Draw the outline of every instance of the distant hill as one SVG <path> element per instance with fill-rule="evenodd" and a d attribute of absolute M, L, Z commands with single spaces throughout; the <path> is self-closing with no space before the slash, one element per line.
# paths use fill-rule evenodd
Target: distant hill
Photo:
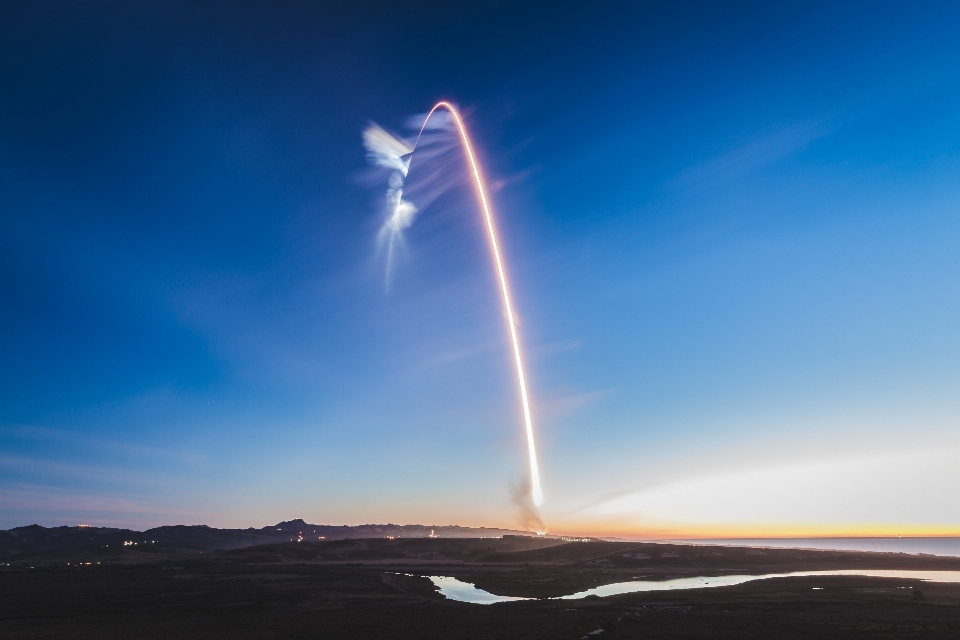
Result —
<path fill-rule="evenodd" d="M 116 557 L 118 553 L 126 562 L 146 561 L 165 557 L 239 548 L 299 540 L 310 541 L 368 538 L 424 538 L 432 536 L 443 538 L 481 538 L 508 535 L 527 535 L 523 532 L 503 529 L 461 527 L 454 525 L 439 526 L 380 524 L 345 526 L 308 524 L 300 518 L 257 529 L 219 529 L 201 525 L 188 526 L 182 525 L 156 527 L 142 532 L 127 529 L 83 526 L 46 528 L 37 524 L 0 531 L 0 559 L 3 563 L 30 561 L 55 561 L 65 557 L 76 557 L 77 550 L 88 550 L 91 557 Z"/>

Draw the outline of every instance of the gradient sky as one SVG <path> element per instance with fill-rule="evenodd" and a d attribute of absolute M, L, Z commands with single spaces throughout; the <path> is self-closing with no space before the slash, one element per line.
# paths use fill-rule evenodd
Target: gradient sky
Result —
<path fill-rule="evenodd" d="M 545 497 L 543 516 L 551 532 L 660 536 L 960 533 L 960 289 L 960 7 L 955 3 L 804 3 L 331 3 L 4 3 L 0 21 L 0 528 L 32 524 L 261 526 L 290 518 L 337 525 L 376 522 L 517 526 L 511 495 L 526 473 L 523 431 L 498 289 L 472 190 L 457 185 L 419 215 L 386 293 L 375 238 L 382 216 L 383 185 L 371 181 L 360 136 L 370 120 L 403 134 L 408 118 L 447 98 L 461 105 L 490 183 L 526 352 Z"/>

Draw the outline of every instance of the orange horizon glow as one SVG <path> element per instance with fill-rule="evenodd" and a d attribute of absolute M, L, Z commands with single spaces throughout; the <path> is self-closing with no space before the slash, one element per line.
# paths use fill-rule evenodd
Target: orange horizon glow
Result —
<path fill-rule="evenodd" d="M 915 525 L 871 524 L 866 523 L 862 525 L 776 525 L 736 526 L 648 527 L 585 526 L 561 527 L 550 531 L 551 535 L 593 537 L 602 538 L 606 537 L 652 539 L 681 539 L 690 540 L 763 538 L 767 539 L 816 538 L 879 538 L 960 537 L 960 525 Z"/>
<path fill-rule="evenodd" d="M 543 496 L 540 482 L 532 422 L 519 343 L 511 301 L 491 210 L 489 205 L 479 167 L 474 154 L 471 143 L 464 124 L 455 107 L 447 101 L 440 101 L 427 113 L 414 146 L 414 153 L 429 119 L 440 108 L 444 108 L 451 114 L 458 128 L 466 156 L 471 166 L 479 199 L 484 215 L 500 285 L 516 366 L 523 411 L 531 478 L 531 494 L 534 504 L 538 507 L 542 504 Z"/>

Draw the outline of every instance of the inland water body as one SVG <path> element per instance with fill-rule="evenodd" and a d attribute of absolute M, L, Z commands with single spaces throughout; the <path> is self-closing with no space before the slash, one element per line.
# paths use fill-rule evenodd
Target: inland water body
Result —
<path fill-rule="evenodd" d="M 874 570 L 828 570 L 818 571 L 752 575 L 700 576 L 658 581 L 639 580 L 609 584 L 553 599 L 580 599 L 589 596 L 601 597 L 640 592 L 733 586 L 754 580 L 789 577 L 854 576 L 898 578 L 905 580 L 905 587 L 913 588 L 922 581 L 960 583 L 960 571 Z M 429 576 L 430 580 L 439 588 L 441 594 L 450 599 L 475 604 L 487 604 L 532 599 L 526 598 L 495 595 L 452 577 L 444 576 Z"/>

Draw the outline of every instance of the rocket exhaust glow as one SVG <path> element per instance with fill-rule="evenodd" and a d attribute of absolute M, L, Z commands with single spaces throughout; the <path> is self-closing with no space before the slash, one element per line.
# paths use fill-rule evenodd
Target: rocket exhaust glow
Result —
<path fill-rule="evenodd" d="M 532 501 L 537 507 L 541 506 L 543 498 L 539 475 L 532 421 L 518 336 L 504 267 L 492 214 L 478 163 L 465 126 L 456 108 L 447 101 L 439 101 L 426 115 L 415 143 L 409 150 L 408 160 L 395 163 L 395 167 L 405 178 L 413 155 L 431 116 L 439 109 L 446 109 L 450 114 L 457 127 L 462 145 L 474 179 L 479 202 L 482 209 L 498 277 L 513 350 L 522 405 L 529 460 Z M 402 184 L 392 185 L 389 195 L 394 210 L 387 223 L 390 233 L 388 261 L 396 233 L 411 224 L 416 210 L 413 205 L 402 200 Z M 396 154 L 395 159 L 400 161 L 400 156 Z M 380 135 L 375 130 L 373 135 Z"/>

